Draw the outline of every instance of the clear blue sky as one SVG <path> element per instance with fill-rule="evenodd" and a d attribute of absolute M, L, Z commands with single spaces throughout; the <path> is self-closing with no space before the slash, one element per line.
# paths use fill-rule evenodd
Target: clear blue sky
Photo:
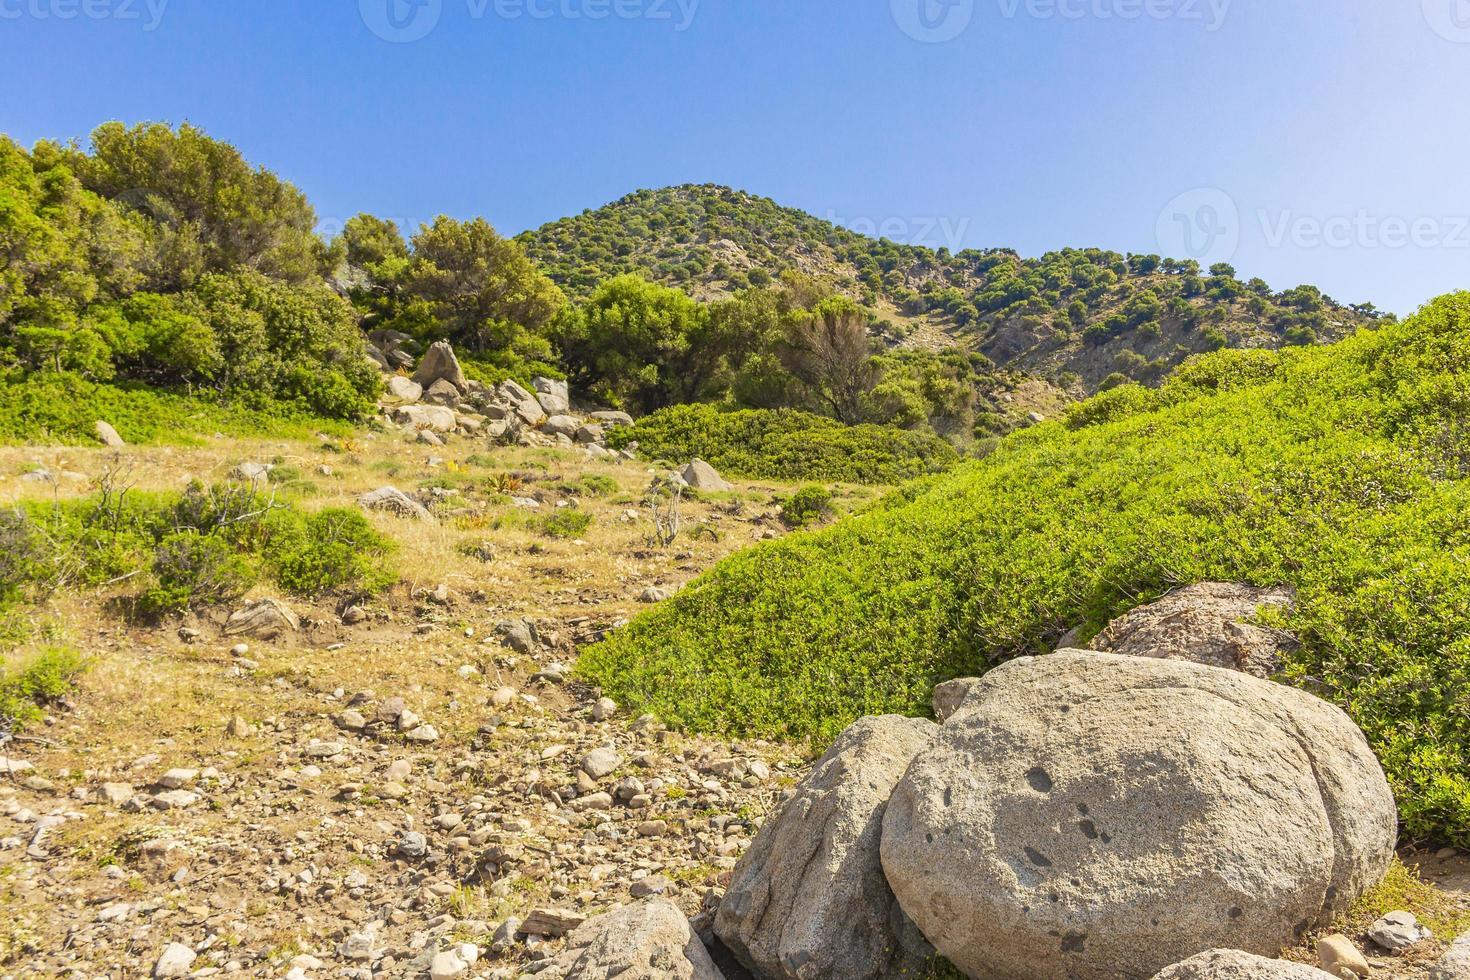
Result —
<path fill-rule="evenodd" d="M 606 202 L 634 189 L 686 182 L 728 183 L 829 218 L 933 245 L 1013 247 L 1028 255 L 1067 245 L 1231 258 L 1243 276 L 1259 275 L 1278 288 L 1313 281 L 1338 298 L 1408 312 L 1435 294 L 1470 284 L 1470 0 L 474 0 L 0 0 L 0 130 L 21 141 L 82 136 L 104 119 L 192 121 L 300 185 L 328 224 L 363 210 L 406 221 L 482 214 L 508 234 Z"/>

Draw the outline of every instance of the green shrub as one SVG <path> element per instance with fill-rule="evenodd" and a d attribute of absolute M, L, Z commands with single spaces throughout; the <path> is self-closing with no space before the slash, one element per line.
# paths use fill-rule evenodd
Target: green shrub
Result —
<path fill-rule="evenodd" d="M 186 530 L 168 535 L 159 542 L 151 564 L 154 584 L 139 597 L 139 609 L 146 615 L 162 615 L 207 607 L 233 601 L 244 595 L 258 578 L 258 569 L 221 536 Z"/>
<path fill-rule="evenodd" d="M 783 522 L 793 528 L 802 528 L 826 519 L 832 514 L 833 495 L 827 488 L 819 486 L 806 486 L 782 502 L 780 515 Z"/>
<path fill-rule="evenodd" d="M 701 457 L 725 474 L 752 479 L 805 480 L 869 484 L 894 483 L 947 468 L 959 460 L 957 452 L 944 441 L 932 435 L 876 425 L 847 426 L 828 418 L 791 410 L 751 410 L 727 412 L 708 405 L 681 405 L 648 415 L 633 426 L 614 429 L 608 434 L 609 445 L 617 450 L 636 440 L 643 455 L 678 462 Z"/>
<path fill-rule="evenodd" d="M 78 652 L 68 647 L 49 647 L 23 667 L 16 669 L 0 665 L 0 727 L 12 727 L 23 728 L 40 720 L 43 708 L 65 696 L 72 688 L 75 677 L 85 669 L 85 662 Z"/>
<path fill-rule="evenodd" d="M 540 532 L 551 537 L 563 539 L 575 539 L 583 536 L 593 523 L 592 514 L 572 508 L 565 508 L 537 520 L 537 526 Z"/>
<path fill-rule="evenodd" d="M 361 513 L 347 509 L 327 509 L 305 519 L 290 511 L 273 519 L 266 551 L 267 564 L 277 582 L 290 591 L 309 597 L 349 587 L 368 592 L 379 592 L 397 578 L 385 562 L 395 551 L 394 542 L 377 532 Z"/>
<path fill-rule="evenodd" d="M 1068 630 L 1081 626 L 1084 641 L 1112 618 L 1179 585 L 1214 580 L 1293 585 L 1300 599 L 1283 622 L 1301 641 L 1279 677 L 1343 707 L 1366 733 L 1396 793 L 1405 834 L 1470 844 L 1470 575 L 1470 317 L 1470 292 L 1439 299 L 1408 322 L 1357 335 L 1333 347 L 1295 348 L 1272 355 L 1228 351 L 1204 359 L 1154 396 L 1125 386 L 1073 412 L 1066 425 L 1045 425 L 1011 436 L 989 457 L 890 495 L 874 507 L 825 531 L 765 544 L 724 561 L 679 594 L 583 654 L 578 672 L 634 711 L 653 711 L 674 724 L 737 735 L 829 738 L 858 716 L 891 712 L 924 714 L 935 682 L 982 672 L 1006 659 L 1049 651 Z"/>

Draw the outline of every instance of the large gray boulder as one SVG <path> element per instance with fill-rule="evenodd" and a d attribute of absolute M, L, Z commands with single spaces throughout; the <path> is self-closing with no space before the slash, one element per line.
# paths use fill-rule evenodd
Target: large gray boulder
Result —
<path fill-rule="evenodd" d="M 701 459 L 696 458 L 681 471 L 680 475 L 688 486 L 698 491 L 715 492 L 724 492 L 732 489 L 731 485 L 723 479 L 713 466 Z"/>
<path fill-rule="evenodd" d="M 863 719 L 844 731 L 776 817 L 769 819 L 735 870 L 715 921 L 715 932 L 740 961 L 766 980 L 808 980 L 812 978 L 867 980 L 916 975 L 933 951 L 902 912 L 884 876 L 878 856 L 883 815 L 890 792 L 916 754 L 927 746 L 939 729 L 927 720 L 887 716 Z"/>
<path fill-rule="evenodd" d="M 421 396 L 423 401 L 429 405 L 438 406 L 450 409 L 455 409 L 461 406 L 463 399 L 461 391 L 450 382 L 444 379 L 434 381 Z"/>
<path fill-rule="evenodd" d="M 97 438 L 105 447 L 116 449 L 125 448 L 127 444 L 112 425 L 99 419 L 94 424 L 94 431 Z"/>
<path fill-rule="evenodd" d="M 395 421 L 409 427 L 419 429 L 428 429 L 438 432 L 452 432 L 457 428 L 458 422 L 456 414 L 452 409 L 441 406 L 414 404 L 397 407 L 393 414 Z"/>
<path fill-rule="evenodd" d="M 1331 974 L 1303 964 L 1263 957 L 1236 950 L 1213 949 L 1166 968 L 1154 976 L 1152 980 L 1336 980 Z"/>
<path fill-rule="evenodd" d="M 532 380 L 538 402 L 546 413 L 553 416 L 566 414 L 570 409 L 569 387 L 567 381 L 537 377 Z"/>
<path fill-rule="evenodd" d="M 542 431 L 553 436 L 557 435 L 574 436 L 581 424 L 576 418 L 564 415 L 554 415 L 546 420 L 542 427 Z"/>
<path fill-rule="evenodd" d="M 450 344 L 442 341 L 433 344 L 423 358 L 411 379 L 427 391 L 436 381 L 443 380 L 451 384 L 461 393 L 467 391 L 467 380 Z"/>
<path fill-rule="evenodd" d="M 415 404 L 423 397 L 424 390 L 422 386 L 408 378 L 398 375 L 394 375 L 387 380 L 387 394 L 405 404 Z"/>
<path fill-rule="evenodd" d="M 495 399 L 509 408 L 511 413 L 520 419 L 526 425 L 537 426 L 547 418 L 547 413 L 538 400 L 529 392 L 513 380 L 507 380 L 496 386 L 493 395 Z"/>
<path fill-rule="evenodd" d="M 1015 660 L 988 673 L 900 781 L 884 815 L 882 865 L 902 907 L 943 955 L 971 975 L 1018 980 L 1096 980 L 1145 976 L 1206 949 L 1229 947 L 1272 956 L 1354 900 L 1387 871 L 1396 839 L 1396 810 L 1384 776 L 1361 733 L 1341 711 L 1303 692 L 1236 672 L 1179 661 L 1138 658 L 1086 651 L 1063 651 L 1050 656 Z"/>
<path fill-rule="evenodd" d="M 1295 591 L 1288 587 L 1263 588 L 1231 583 L 1203 583 L 1176 590 L 1158 601 L 1135 609 L 1114 621 L 1088 645 L 1091 649 L 1131 656 L 1182 660 L 1245 672 L 1260 677 L 1270 677 L 1281 668 L 1281 652 L 1296 646 L 1295 638 L 1286 632 L 1252 623 L 1261 607 L 1289 608 L 1295 601 Z"/>
<path fill-rule="evenodd" d="M 432 513 L 421 503 L 392 486 L 387 486 L 365 493 L 358 497 L 358 505 L 366 510 L 384 511 L 400 518 L 432 522 L 436 520 Z"/>
<path fill-rule="evenodd" d="M 565 949 L 537 976 L 560 980 L 607 980 L 615 977 L 619 980 L 724 980 L 685 916 L 675 905 L 661 898 L 623 907 L 587 921 L 570 932 Z"/>

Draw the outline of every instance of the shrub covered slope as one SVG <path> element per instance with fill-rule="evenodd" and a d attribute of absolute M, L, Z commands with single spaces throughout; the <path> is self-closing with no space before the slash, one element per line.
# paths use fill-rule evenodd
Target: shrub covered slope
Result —
<path fill-rule="evenodd" d="M 662 410 L 644 418 L 631 428 L 612 430 L 608 443 L 618 448 L 636 442 L 643 456 L 681 462 L 700 456 L 726 474 L 754 479 L 815 480 L 868 484 L 892 484 L 941 470 L 957 462 L 959 457 L 950 445 L 934 435 L 871 424 L 847 426 L 828 418 L 791 410 L 722 411 L 710 405 L 685 405 Z"/>
<path fill-rule="evenodd" d="M 1017 434 L 989 458 L 893 494 L 877 507 L 824 532 L 795 535 L 730 559 L 584 656 L 580 671 L 613 697 L 686 726 L 731 733 L 828 738 L 860 714 L 884 712 L 924 713 L 935 681 L 978 672 L 1013 656 L 1045 652 L 1078 623 L 1089 636 L 1111 618 L 1180 584 L 1214 579 L 1295 585 L 1301 601 L 1286 623 L 1303 641 L 1281 677 L 1344 707 L 1364 729 L 1389 774 L 1408 834 L 1470 842 L 1470 491 L 1470 292 L 1439 299 L 1410 320 L 1324 348 L 1218 353 L 1195 362 L 1157 391 L 1125 386 L 1076 407 L 1066 420 Z"/>

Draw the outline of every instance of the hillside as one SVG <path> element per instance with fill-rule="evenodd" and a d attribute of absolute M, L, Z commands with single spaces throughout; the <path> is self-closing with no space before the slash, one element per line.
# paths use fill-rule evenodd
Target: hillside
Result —
<path fill-rule="evenodd" d="M 1461 567 L 1470 554 L 1470 438 L 1463 423 L 1470 348 L 1470 292 L 1438 300 L 1408 322 L 1361 333 L 1337 345 L 1279 352 L 1220 352 L 1189 367 L 1156 391 L 1126 386 L 1074 407 L 1066 418 L 1007 438 L 992 456 L 892 494 L 882 505 L 824 532 L 800 535 L 735 556 L 583 657 L 582 673 L 619 700 L 696 730 L 827 739 L 861 714 L 925 713 L 932 685 L 1022 655 L 1048 652 L 1073 628 L 1086 640 L 1112 617 L 1178 585 L 1212 580 L 1295 586 L 1300 600 L 1284 624 L 1301 639 L 1282 677 L 1344 707 L 1367 734 L 1393 785 L 1407 834 L 1470 844 L 1470 718 L 1464 710 L 1470 595 Z"/>
<path fill-rule="evenodd" d="M 956 344 L 982 352 L 999 365 L 1042 377 L 1069 389 L 1094 391 L 1126 379 L 1155 384 L 1188 355 L 1225 347 L 1270 348 L 1335 340 L 1378 318 L 1371 304 L 1347 308 L 1308 285 L 1278 293 L 1257 278 L 1243 283 L 1228 265 L 1202 271 L 1196 262 L 1091 249 L 1066 249 L 1030 259 L 1003 248 L 949 252 L 870 238 L 769 199 L 714 185 L 688 185 L 633 193 L 602 208 L 554 222 L 518 238 L 531 257 L 571 296 L 582 299 L 607 277 L 634 272 L 708 300 L 767 283 L 792 270 L 827 280 L 875 313 L 885 338 L 895 345 L 936 347 Z"/>

